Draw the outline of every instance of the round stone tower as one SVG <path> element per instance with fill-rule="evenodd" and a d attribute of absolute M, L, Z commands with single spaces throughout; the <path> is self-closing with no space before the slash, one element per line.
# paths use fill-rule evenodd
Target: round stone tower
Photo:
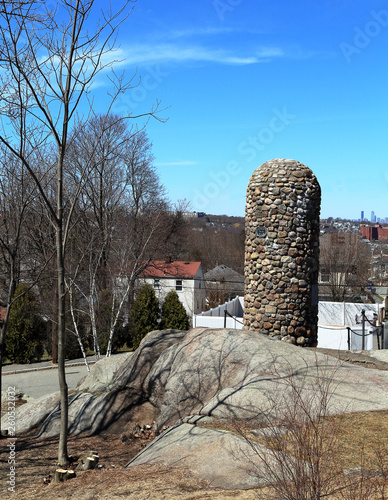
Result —
<path fill-rule="evenodd" d="M 245 292 L 244 329 L 253 330 L 273 336 L 279 336 L 284 340 L 300 345 L 317 346 L 318 285 L 319 255 L 319 225 L 321 193 L 319 184 L 313 172 L 306 166 L 297 161 L 286 159 L 275 159 L 265 163 L 254 171 L 248 185 L 246 206 L 245 267 Z"/>

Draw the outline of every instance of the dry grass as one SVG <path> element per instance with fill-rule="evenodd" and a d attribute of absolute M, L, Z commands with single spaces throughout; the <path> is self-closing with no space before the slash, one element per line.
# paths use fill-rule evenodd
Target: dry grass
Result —
<path fill-rule="evenodd" d="M 77 472 L 76 478 L 64 483 L 49 482 L 45 481 L 56 470 L 58 443 L 57 439 L 39 439 L 30 434 L 17 438 L 17 452 L 16 493 L 11 496 L 18 500 L 33 499 L 76 498 L 80 500 L 132 498 L 140 500 L 153 498 L 154 500 L 176 498 L 184 500 L 193 499 L 210 499 L 237 498 L 243 500 L 254 500 L 255 491 L 222 491 L 212 488 L 190 471 L 182 468 L 157 465 L 144 465 L 125 469 L 125 464 L 147 444 L 147 439 L 131 439 L 124 444 L 118 435 L 105 435 L 86 437 L 69 437 L 69 452 L 75 460 L 90 449 L 94 449 L 99 452 L 101 468 L 97 470 Z M 9 468 L 7 462 L 8 458 L 7 439 L 2 439 L 0 443 L 0 498 L 8 497 L 6 481 Z"/>
<path fill-rule="evenodd" d="M 124 444 L 118 435 L 104 435 L 88 437 L 69 437 L 69 452 L 75 459 L 90 449 L 95 449 L 99 452 L 101 469 L 92 471 L 78 472 L 76 478 L 63 484 L 51 482 L 44 485 L 44 478 L 55 470 L 57 461 L 57 439 L 38 439 L 30 434 L 17 439 L 17 480 L 16 493 L 12 497 L 18 500 L 33 499 L 77 498 L 81 500 L 130 498 L 141 500 L 178 498 L 183 500 L 235 498 L 241 500 L 252 500 L 258 497 L 271 498 L 270 490 L 230 491 L 214 489 L 186 469 L 156 465 L 144 465 L 125 469 L 125 464 L 147 444 L 147 439 L 133 439 Z M 340 453 L 337 457 L 346 469 L 356 469 L 360 467 L 370 470 L 375 469 L 375 444 L 383 444 L 388 450 L 388 410 L 332 417 L 340 422 L 342 430 L 340 440 Z M 6 438 L 0 442 L 0 498 L 5 498 L 8 449 Z M 210 427 L 233 431 L 233 426 L 219 421 Z M 244 426 L 250 438 L 258 440 L 253 434 L 249 434 L 252 429 L 248 424 Z M 360 477 L 355 477 L 355 484 L 360 481 Z"/>
<path fill-rule="evenodd" d="M 336 458 L 343 469 L 351 469 L 361 467 L 374 469 L 376 462 L 376 453 L 380 450 L 387 450 L 387 461 L 388 459 L 388 411 L 376 411 L 346 414 L 333 417 L 328 417 L 324 425 L 334 429 L 339 429 L 340 433 L 338 441 L 338 452 Z M 260 442 L 270 447 L 276 444 L 270 437 L 259 437 L 251 432 L 251 426 L 244 425 L 244 435 L 253 441 Z M 291 443 L 292 437 L 286 433 L 284 437 L 285 442 L 289 441 L 288 452 L 292 454 L 293 447 Z M 212 425 L 213 429 L 222 427 L 226 430 L 233 430 L 233 424 L 223 426 L 222 423 Z"/>

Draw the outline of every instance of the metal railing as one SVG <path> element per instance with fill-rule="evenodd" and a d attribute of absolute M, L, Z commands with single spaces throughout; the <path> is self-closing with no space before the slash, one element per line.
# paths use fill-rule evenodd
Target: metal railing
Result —
<path fill-rule="evenodd" d="M 348 350 L 351 350 L 351 333 L 357 336 L 362 336 L 362 350 L 365 350 L 365 338 L 376 333 L 377 340 L 378 350 L 384 349 L 384 325 L 377 325 L 373 324 L 366 316 L 364 308 L 361 312 L 361 317 L 362 333 L 360 334 L 349 327 L 346 327 L 348 331 Z M 366 334 L 365 329 L 366 321 L 370 325 L 375 328 L 375 329 Z"/>

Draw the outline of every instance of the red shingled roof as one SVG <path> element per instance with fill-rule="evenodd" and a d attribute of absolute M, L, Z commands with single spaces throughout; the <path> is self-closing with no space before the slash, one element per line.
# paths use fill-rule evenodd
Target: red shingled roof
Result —
<path fill-rule="evenodd" d="M 6 308 L 0 306 L 0 321 L 4 321 L 5 319 L 6 312 Z"/>
<path fill-rule="evenodd" d="M 196 275 L 201 264 L 200 262 L 193 262 L 175 261 L 171 262 L 161 261 L 152 261 L 144 271 L 143 274 L 144 277 L 167 277 L 190 278 L 194 278 Z"/>

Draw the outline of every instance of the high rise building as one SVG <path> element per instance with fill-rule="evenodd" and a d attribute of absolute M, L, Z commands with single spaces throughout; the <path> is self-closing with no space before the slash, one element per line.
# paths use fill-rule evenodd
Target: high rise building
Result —
<path fill-rule="evenodd" d="M 365 220 L 364 219 L 364 211 L 361 211 L 361 221 Z"/>
<path fill-rule="evenodd" d="M 371 222 L 376 222 L 376 216 L 374 211 L 371 211 Z"/>

